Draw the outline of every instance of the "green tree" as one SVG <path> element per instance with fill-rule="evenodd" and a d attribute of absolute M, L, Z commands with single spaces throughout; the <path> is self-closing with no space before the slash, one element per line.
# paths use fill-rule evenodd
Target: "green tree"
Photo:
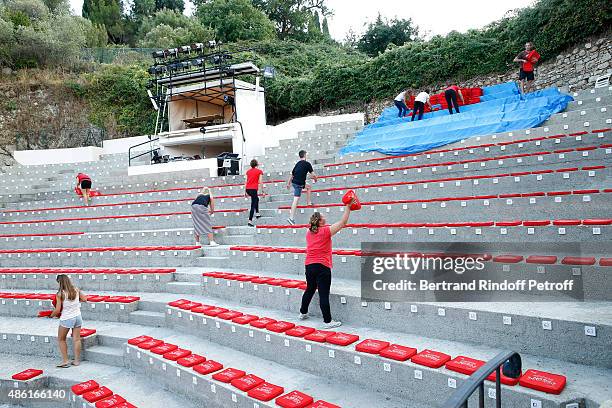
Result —
<path fill-rule="evenodd" d="M 322 25 L 322 33 L 325 39 L 331 39 L 331 34 L 330 36 L 328 21 L 327 17 L 324 17 Z"/>
<path fill-rule="evenodd" d="M 368 24 L 366 31 L 363 36 L 359 39 L 357 46 L 359 50 L 371 56 L 375 56 L 385 51 L 390 43 L 399 46 L 403 45 L 408 42 L 418 39 L 418 27 L 414 25 L 411 19 L 394 19 L 390 20 L 384 19 L 379 13 L 375 21 Z"/>
<path fill-rule="evenodd" d="M 144 18 L 141 25 L 137 39 L 137 45 L 141 47 L 150 48 L 166 48 L 198 42 L 202 42 L 214 37 L 214 31 L 205 27 L 199 20 L 193 17 L 189 17 L 175 10 L 164 9 L 156 12 L 153 16 Z"/>
<path fill-rule="evenodd" d="M 182 13 L 184 10 L 184 0 L 155 0 L 156 7 L 154 8 L 157 10 L 161 10 L 166 9 L 178 11 Z"/>
<path fill-rule="evenodd" d="M 82 12 L 83 17 L 89 19 L 92 23 L 106 26 L 108 37 L 111 42 L 116 44 L 124 42 L 126 32 L 125 21 L 122 15 L 122 5 L 121 0 L 84 0 Z"/>
<path fill-rule="evenodd" d="M 274 28 L 273 24 L 266 16 L 263 12 L 254 7 L 249 0 L 212 0 L 198 6 L 196 15 L 203 25 L 214 30 L 218 39 L 227 42 L 232 42 L 242 40 L 262 40 L 269 39 L 274 37 Z"/>
<path fill-rule="evenodd" d="M 275 25 L 279 38 L 284 39 L 288 38 L 303 39 L 304 35 L 308 35 L 308 27 L 309 23 L 312 19 L 312 13 L 316 11 L 324 16 L 328 14 L 329 10 L 326 5 L 324 0 L 253 0 L 254 5 L 265 12 Z"/>
<path fill-rule="evenodd" d="M 155 0 L 133 0 L 131 8 L 131 18 L 139 23 L 141 23 L 144 18 L 151 16 L 155 13 L 156 9 L 156 4 Z"/>

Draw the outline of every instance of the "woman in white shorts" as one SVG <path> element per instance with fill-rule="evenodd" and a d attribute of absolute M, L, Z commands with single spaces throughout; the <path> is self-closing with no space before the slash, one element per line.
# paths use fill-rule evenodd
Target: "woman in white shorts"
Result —
<path fill-rule="evenodd" d="M 57 365 L 58 368 L 67 368 L 72 365 L 77 366 L 80 364 L 81 340 L 80 332 L 82 325 L 82 319 L 80 307 L 80 302 L 87 302 L 87 297 L 77 288 L 72 283 L 69 277 L 64 274 L 59 274 L 56 279 L 59 285 L 59 289 L 56 295 L 56 301 L 55 308 L 49 318 L 59 317 L 60 321 L 58 329 L 58 343 L 63 362 Z M 70 329 L 72 333 L 74 358 L 71 362 L 68 357 L 68 353 L 66 339 Z"/>

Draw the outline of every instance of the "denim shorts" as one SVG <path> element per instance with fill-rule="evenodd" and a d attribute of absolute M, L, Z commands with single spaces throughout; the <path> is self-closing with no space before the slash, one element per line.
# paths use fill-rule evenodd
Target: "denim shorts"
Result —
<path fill-rule="evenodd" d="M 74 318 L 64 320 L 60 320 L 60 326 L 71 329 L 79 327 L 83 326 L 82 325 L 82 318 L 80 314 L 79 316 L 78 316 Z"/>
<path fill-rule="evenodd" d="M 302 190 L 305 188 L 305 185 L 300 185 L 293 183 L 292 182 L 292 186 L 294 190 L 294 194 L 293 192 L 294 197 L 301 197 Z"/>

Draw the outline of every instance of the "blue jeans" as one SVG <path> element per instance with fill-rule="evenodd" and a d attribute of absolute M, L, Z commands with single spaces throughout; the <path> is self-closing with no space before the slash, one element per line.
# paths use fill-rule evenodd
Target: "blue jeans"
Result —
<path fill-rule="evenodd" d="M 394 101 L 395 105 L 398 109 L 399 110 L 398 115 L 400 118 L 405 116 L 408 110 L 408 109 L 404 101 L 396 101 L 398 100 Z"/>

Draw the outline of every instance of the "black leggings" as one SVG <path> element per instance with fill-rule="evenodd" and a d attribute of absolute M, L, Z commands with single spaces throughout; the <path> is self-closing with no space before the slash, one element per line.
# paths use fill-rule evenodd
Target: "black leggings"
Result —
<path fill-rule="evenodd" d="M 314 294 L 318 288 L 320 306 L 325 324 L 332 321 L 331 315 L 329 298 L 331 283 L 331 269 L 320 263 L 312 264 L 306 265 L 306 275 L 307 287 L 303 295 L 301 304 L 300 313 L 305 314 L 308 312 L 308 308 Z"/>
<path fill-rule="evenodd" d="M 459 107 L 457 99 L 457 93 L 455 90 L 451 89 L 447 89 L 444 94 L 448 107 L 449 113 L 453 115 L 453 106 L 454 106 L 457 113 L 459 113 Z"/>
<path fill-rule="evenodd" d="M 259 203 L 258 190 L 256 189 L 246 189 L 246 193 L 251 197 L 251 203 L 249 215 L 249 221 L 252 221 L 254 213 L 259 213 Z"/>
<path fill-rule="evenodd" d="M 421 120 L 423 116 L 425 104 L 424 103 L 419 101 L 415 101 L 413 110 L 412 117 L 411 121 L 414 121 L 415 115 L 419 112 L 418 120 Z"/>

